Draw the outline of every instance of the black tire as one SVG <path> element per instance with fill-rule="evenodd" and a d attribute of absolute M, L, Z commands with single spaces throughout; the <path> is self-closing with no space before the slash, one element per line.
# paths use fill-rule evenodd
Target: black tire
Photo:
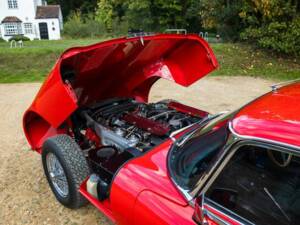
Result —
<path fill-rule="evenodd" d="M 52 191 L 59 202 L 66 207 L 75 209 L 85 205 L 87 201 L 78 191 L 81 183 L 85 180 L 90 173 L 88 164 L 80 148 L 76 142 L 70 136 L 66 135 L 57 135 L 46 140 L 43 145 L 42 150 L 42 162 L 45 174 Z M 53 154 L 60 164 L 62 168 L 66 178 L 67 182 L 67 188 L 68 192 L 65 196 L 61 195 L 53 183 L 50 177 L 49 170 L 47 166 L 46 158 L 49 153 L 53 158 Z"/>

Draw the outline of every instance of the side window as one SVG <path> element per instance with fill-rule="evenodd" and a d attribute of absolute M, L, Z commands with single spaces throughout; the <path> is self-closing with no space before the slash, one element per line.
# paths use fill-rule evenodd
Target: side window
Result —
<path fill-rule="evenodd" d="M 239 149 L 231 159 L 208 190 L 206 194 L 206 198 L 245 219 L 253 223 L 265 225 L 288 224 L 299 224 L 300 218 L 300 158 L 297 156 L 281 152 L 271 149 L 253 146 L 244 146 Z"/>

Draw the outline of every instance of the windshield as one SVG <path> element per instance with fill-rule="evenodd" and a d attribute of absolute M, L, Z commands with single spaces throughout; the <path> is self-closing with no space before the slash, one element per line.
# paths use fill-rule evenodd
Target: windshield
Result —
<path fill-rule="evenodd" d="M 170 172 L 172 177 L 179 186 L 184 189 L 189 191 L 194 189 L 196 184 L 213 163 L 217 156 L 224 147 L 228 137 L 229 132 L 228 127 L 228 121 L 229 117 L 227 113 L 227 115 L 223 115 L 211 121 L 206 125 L 202 128 L 200 128 L 193 133 L 182 145 L 178 146 L 174 145 L 172 151 L 170 152 L 169 163 Z"/>

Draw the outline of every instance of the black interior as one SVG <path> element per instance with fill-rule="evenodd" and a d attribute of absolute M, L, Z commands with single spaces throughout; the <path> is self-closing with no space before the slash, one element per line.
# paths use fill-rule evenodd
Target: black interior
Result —
<path fill-rule="evenodd" d="M 253 223 L 266 225 L 273 224 L 299 224 L 300 220 L 300 158 L 294 155 L 290 164 L 286 167 L 280 167 L 271 160 L 267 152 L 269 149 L 251 146 L 245 146 L 238 150 L 234 157 L 230 161 L 207 192 L 206 196 L 221 205 Z M 274 155 L 282 154 L 275 150 Z"/>

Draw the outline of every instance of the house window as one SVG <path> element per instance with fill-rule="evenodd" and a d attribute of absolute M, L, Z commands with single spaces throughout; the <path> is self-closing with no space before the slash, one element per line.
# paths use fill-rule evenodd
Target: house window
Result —
<path fill-rule="evenodd" d="M 10 9 L 14 9 L 18 8 L 18 4 L 17 0 L 8 0 L 8 8 Z"/>
<path fill-rule="evenodd" d="M 4 25 L 5 35 L 17 35 L 22 33 L 21 23 L 5 23 Z"/>
<path fill-rule="evenodd" d="M 24 28 L 25 34 L 33 34 L 32 23 L 24 23 Z"/>

